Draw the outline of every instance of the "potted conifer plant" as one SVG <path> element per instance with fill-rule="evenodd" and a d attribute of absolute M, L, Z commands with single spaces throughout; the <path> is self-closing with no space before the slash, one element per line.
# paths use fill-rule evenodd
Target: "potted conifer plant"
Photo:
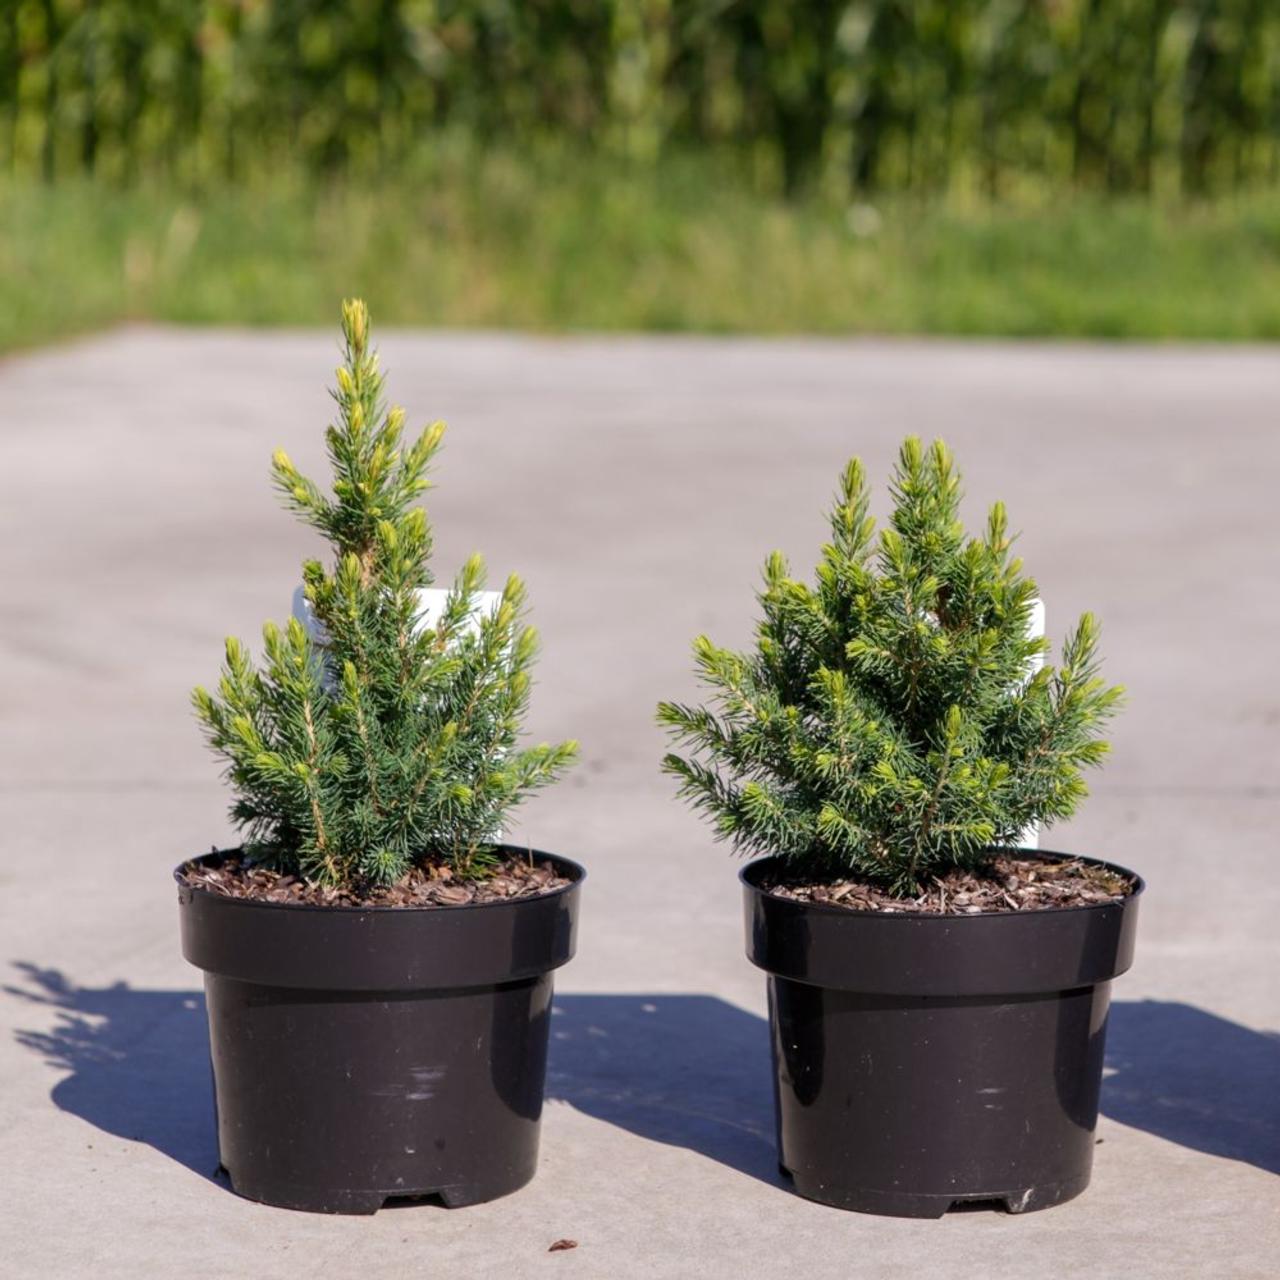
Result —
<path fill-rule="evenodd" d="M 478 557 L 467 562 L 441 604 L 425 610 L 431 532 L 418 500 L 443 431 L 439 423 L 403 446 L 404 412 L 387 406 L 362 302 L 343 307 L 345 359 L 337 374 L 338 419 L 326 435 L 335 480 L 329 497 L 277 452 L 273 474 L 287 504 L 326 537 L 334 552 L 330 566 L 308 561 L 303 572 L 311 631 L 297 619 L 264 628 L 265 662 L 259 668 L 232 638 L 217 691 L 195 690 L 194 705 L 211 747 L 225 761 L 244 847 L 193 859 L 177 868 L 183 954 L 205 972 L 220 1158 L 236 1192 L 270 1204 L 317 1211 L 374 1212 L 388 1197 L 438 1195 L 451 1207 L 493 1198 L 522 1186 L 535 1172 L 553 971 L 572 956 L 582 870 L 575 862 L 501 844 L 502 819 L 525 794 L 557 777 L 575 754 L 574 742 L 517 749 L 537 637 L 525 623 L 523 586 L 512 576 L 493 609 L 478 608 L 484 569 Z"/>
<path fill-rule="evenodd" d="M 713 695 L 707 707 L 662 703 L 658 716 L 688 752 L 666 756 L 665 767 L 735 848 L 766 855 L 743 868 L 748 957 L 767 972 L 781 1167 L 801 1195 L 836 1206 L 898 1216 L 937 1217 L 958 1201 L 996 1201 L 1015 1213 L 1051 1206 L 1081 1193 L 1091 1171 L 1110 981 L 1131 965 L 1141 880 L 1106 862 L 1021 848 L 1020 832 L 1070 816 L 1085 793 L 1081 770 L 1104 757 L 1101 729 L 1122 696 L 1097 676 L 1097 624 L 1087 613 L 1066 640 L 1059 666 L 1039 665 L 1048 643 L 1028 633 L 1037 590 L 1011 552 L 1003 505 L 995 505 L 981 537 L 967 537 L 958 518 L 960 483 L 946 446 L 907 439 L 899 454 L 890 524 L 876 537 L 861 463 L 846 467 L 813 587 L 792 579 L 779 553 L 767 560 L 755 651 L 734 653 L 700 637 L 694 644 L 697 672 Z"/>

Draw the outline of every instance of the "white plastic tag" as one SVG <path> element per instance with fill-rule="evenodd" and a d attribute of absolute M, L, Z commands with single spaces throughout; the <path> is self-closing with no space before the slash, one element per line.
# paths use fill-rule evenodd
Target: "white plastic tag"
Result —
<path fill-rule="evenodd" d="M 451 591 L 443 588 L 427 588 L 420 591 L 416 625 L 420 632 L 436 627 L 443 613 Z M 291 614 L 302 623 L 314 645 L 322 650 L 327 639 L 323 625 L 316 618 L 303 588 L 299 587 L 294 591 Z M 474 592 L 474 604 L 461 629 L 463 633 L 476 634 L 484 616 L 496 614 L 502 599 L 502 593 L 493 591 Z M 332 673 L 326 669 L 323 678 L 326 687 L 331 691 L 335 690 L 336 682 Z M 503 833 L 499 828 L 491 837 L 494 843 L 501 843 Z"/>
<path fill-rule="evenodd" d="M 416 622 L 419 631 L 435 628 L 443 614 L 450 592 L 444 588 L 425 588 L 418 593 L 419 605 Z M 322 649 L 327 641 L 323 626 L 315 616 L 302 586 L 294 591 L 291 614 L 302 623 L 313 644 Z M 482 591 L 474 594 L 474 605 L 461 630 L 466 634 L 478 633 L 482 617 L 496 614 L 502 599 L 502 592 Z"/>
<path fill-rule="evenodd" d="M 1032 638 L 1042 638 L 1046 633 L 1046 610 L 1042 600 L 1036 599 L 1033 603 L 1028 626 L 1028 636 Z M 1029 849 L 1037 849 L 1039 844 L 1040 824 L 1032 823 L 1020 835 L 1020 846 Z M 1037 654 L 1032 660 L 1024 685 L 1044 666 L 1044 654 Z"/>

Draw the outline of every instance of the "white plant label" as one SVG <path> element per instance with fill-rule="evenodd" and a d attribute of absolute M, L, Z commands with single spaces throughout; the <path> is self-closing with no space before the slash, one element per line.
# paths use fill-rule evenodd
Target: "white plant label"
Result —
<path fill-rule="evenodd" d="M 444 588 L 425 588 L 418 592 L 419 606 L 416 617 L 416 627 L 419 632 L 435 628 L 442 617 L 450 592 Z M 323 625 L 315 616 L 303 588 L 298 586 L 293 595 L 292 614 L 304 626 L 314 646 L 321 649 L 325 647 L 327 638 Z M 482 591 L 473 594 L 474 605 L 457 634 L 477 634 L 483 617 L 495 615 L 502 601 L 502 592 Z M 332 674 L 327 669 L 322 677 L 326 686 L 332 691 L 337 687 Z M 491 837 L 496 844 L 501 842 L 503 833 L 499 829 Z"/>
<path fill-rule="evenodd" d="M 1033 601 L 1031 616 L 1028 625 L 1028 636 L 1032 638 L 1042 638 L 1046 633 L 1046 613 L 1043 600 L 1037 599 Z M 1021 846 L 1028 849 L 1037 849 L 1039 844 L 1039 824 L 1033 823 L 1022 832 L 1020 838 Z M 1031 679 L 1044 666 L 1044 654 L 1037 654 L 1032 661 L 1024 684 Z"/>
<path fill-rule="evenodd" d="M 442 616 L 451 591 L 445 588 L 427 588 L 418 592 L 419 606 L 416 619 L 417 630 L 424 631 L 436 627 Z M 327 641 L 323 626 L 316 618 L 301 586 L 294 591 L 291 614 L 302 623 L 313 644 L 322 649 Z M 502 593 L 495 591 L 475 592 L 473 607 L 459 633 L 477 634 L 483 617 L 496 614 L 502 599 Z"/>

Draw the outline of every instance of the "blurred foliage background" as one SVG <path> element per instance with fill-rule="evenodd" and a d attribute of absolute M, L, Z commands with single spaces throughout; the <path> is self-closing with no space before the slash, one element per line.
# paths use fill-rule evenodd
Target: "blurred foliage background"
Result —
<path fill-rule="evenodd" d="M 1277 337 L 1280 324 L 1280 4 L 1270 0 L 299 0 L 0 0 L 0 344 L 28 341 L 129 316 L 259 322 L 327 322 L 338 295 L 363 291 L 384 321 L 565 327 Z"/>

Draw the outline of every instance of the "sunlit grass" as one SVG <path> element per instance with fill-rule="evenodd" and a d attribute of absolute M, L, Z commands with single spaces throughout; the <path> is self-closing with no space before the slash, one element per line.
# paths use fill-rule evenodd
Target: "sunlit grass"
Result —
<path fill-rule="evenodd" d="M 501 155 L 421 172 L 382 186 L 320 186 L 285 175 L 197 195 L 154 185 L 129 192 L 81 182 L 56 186 L 0 184 L 0 348 L 24 346 L 130 319 L 199 324 L 327 325 L 340 295 L 366 296 L 382 324 L 604 331 L 637 330 L 829 334 L 904 333 L 1125 338 L 1264 339 L 1280 337 L 1280 194 L 1180 208 L 1074 198 L 1017 205 L 781 203 L 694 163 L 671 166 L 658 177 L 584 164 L 537 167 Z"/>

